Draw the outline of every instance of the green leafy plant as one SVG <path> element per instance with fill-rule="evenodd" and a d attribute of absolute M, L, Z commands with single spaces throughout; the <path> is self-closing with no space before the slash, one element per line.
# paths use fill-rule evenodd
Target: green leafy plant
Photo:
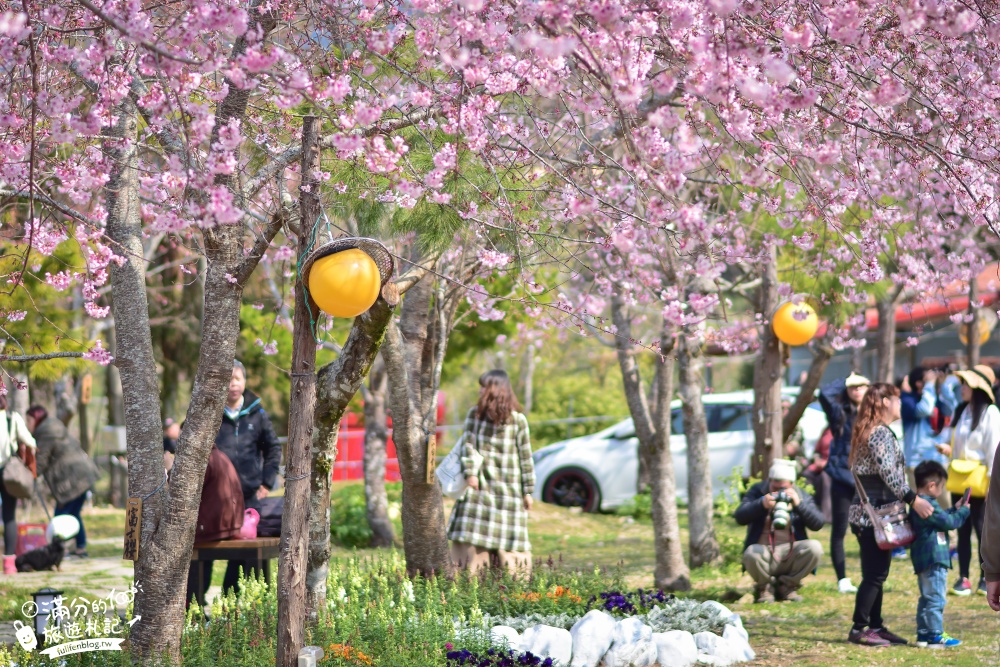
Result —
<path fill-rule="evenodd" d="M 625 503 L 617 508 L 615 513 L 620 516 L 629 516 L 635 519 L 651 519 L 652 498 L 650 493 L 647 491 L 638 494 L 634 496 Z"/>
<path fill-rule="evenodd" d="M 331 494 L 331 539 L 337 544 L 350 548 L 361 548 L 369 546 L 373 534 L 367 520 L 364 487 L 360 484 L 346 484 L 335 486 Z M 398 509 L 401 500 L 402 488 L 401 482 L 385 484 L 391 512 L 394 507 Z"/>

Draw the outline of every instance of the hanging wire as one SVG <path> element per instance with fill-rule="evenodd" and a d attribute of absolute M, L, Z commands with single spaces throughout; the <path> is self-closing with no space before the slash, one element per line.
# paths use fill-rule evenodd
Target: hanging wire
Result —
<path fill-rule="evenodd" d="M 303 294 L 306 306 L 309 312 L 310 330 L 314 340 L 317 345 L 323 344 L 316 332 L 316 322 L 314 316 L 312 302 L 308 287 L 308 270 L 311 266 L 310 257 L 315 242 L 316 234 L 320 220 L 318 216 L 312 227 L 309 240 L 304 252 L 300 254 L 297 260 L 297 272 L 301 279 Z M 307 271 L 303 275 L 303 265 L 306 265 Z"/>

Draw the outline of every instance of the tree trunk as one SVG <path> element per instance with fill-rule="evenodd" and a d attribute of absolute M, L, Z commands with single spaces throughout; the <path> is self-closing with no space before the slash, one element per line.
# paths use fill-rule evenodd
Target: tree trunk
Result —
<path fill-rule="evenodd" d="M 55 413 L 58 420 L 68 427 L 76 413 L 77 409 L 76 392 L 76 385 L 71 374 L 67 372 L 62 375 L 54 384 L 53 391 L 55 402 Z"/>
<path fill-rule="evenodd" d="M 299 651 L 303 647 L 306 612 L 306 580 L 307 540 L 310 486 L 310 458 L 316 402 L 316 342 L 311 323 L 318 317 L 318 309 L 307 295 L 301 272 L 296 276 L 293 330 L 292 370 L 288 436 L 286 452 L 285 501 L 281 532 L 281 545 L 278 579 L 278 636 L 276 656 L 276 667 L 296 667 Z M 311 249 L 315 224 L 321 214 L 317 179 L 318 159 L 316 117 L 307 116 L 303 119 L 300 200 L 300 232 L 298 240 L 299 266 Z"/>
<path fill-rule="evenodd" d="M 615 345 L 623 380 L 624 391 L 639 443 L 639 454 L 649 472 L 651 494 L 655 557 L 654 585 L 664 590 L 688 590 L 690 586 L 689 570 L 683 559 L 676 499 L 676 484 L 670 442 L 671 410 L 670 405 L 673 393 L 673 334 L 666 320 L 662 322 L 660 355 L 655 362 L 656 405 L 655 413 L 651 414 L 631 343 L 631 324 L 624 301 L 620 295 L 614 294 L 611 303 L 612 318 L 616 329 Z"/>
<path fill-rule="evenodd" d="M 536 351 L 533 345 L 529 344 L 525 350 L 523 378 L 523 410 L 525 415 L 530 415 L 533 405 L 533 380 L 535 368 L 535 357 Z"/>
<path fill-rule="evenodd" d="M 856 374 L 863 375 L 863 352 L 864 348 L 860 347 L 856 347 L 852 349 L 851 356 L 851 372 Z"/>
<path fill-rule="evenodd" d="M 691 568 L 715 563 L 720 559 L 721 551 L 714 533 L 712 473 L 708 449 L 708 424 L 702 399 L 703 389 L 704 359 L 702 355 L 702 332 L 704 325 L 694 327 L 686 327 L 680 338 L 678 349 L 679 387 L 682 404 L 682 415 L 687 446 L 689 521 L 689 555 Z"/>
<path fill-rule="evenodd" d="M 969 282 L 969 313 L 971 317 L 967 325 L 967 359 L 968 367 L 971 368 L 980 363 L 981 340 L 979 330 L 981 314 L 980 313 L 978 277 L 974 275 Z"/>
<path fill-rule="evenodd" d="M 168 485 L 164 485 L 159 396 L 147 307 L 134 149 L 136 118 L 133 93 L 121 103 L 116 123 L 128 125 L 128 142 L 107 142 L 113 170 L 125 172 L 108 183 L 109 214 L 109 233 L 128 261 L 120 268 L 111 263 L 114 308 L 127 428 L 130 496 L 143 497 L 142 528 L 139 556 L 133 573 L 142 590 L 135 595 L 135 614 L 143 619 L 132 628 L 130 637 L 133 659 L 149 665 L 164 660 L 179 664 L 185 609 L 184 594 L 206 466 L 221 419 L 238 339 L 242 287 L 264 252 L 244 253 L 245 221 L 219 225 L 202 231 L 207 261 L 204 313 L 199 360 L 190 402 Z M 250 94 L 229 82 L 229 92 L 217 108 L 211 143 L 217 142 L 219 129 L 244 118 Z M 261 15 L 258 0 L 249 6 L 249 35 L 255 35 L 262 45 L 276 25 L 274 15 Z M 215 184 L 230 188 L 236 208 L 246 207 L 233 175 L 216 175 Z M 231 58 L 236 59 L 247 50 L 246 37 L 239 37 L 233 46 Z M 278 228 L 273 224 L 260 241 L 269 242 Z M 123 201 L 129 206 L 121 211 Z"/>
<path fill-rule="evenodd" d="M 12 373 L 14 382 L 7 383 L 8 387 L 8 397 L 10 409 L 24 416 L 31 405 L 30 387 L 28 374 L 24 371 L 19 370 Z M 18 387 L 24 387 L 20 390 Z"/>
<path fill-rule="evenodd" d="M 894 383 L 895 371 L 895 350 L 896 328 L 895 314 L 896 308 L 896 300 L 894 296 L 888 295 L 876 303 L 878 318 L 877 343 L 877 374 L 874 382 Z"/>
<path fill-rule="evenodd" d="M 434 422 L 433 416 L 440 373 L 440 361 L 447 336 L 447 327 L 442 327 L 440 319 L 432 322 L 430 317 L 431 301 L 434 285 L 432 278 L 426 275 L 409 292 L 403 306 L 399 326 L 390 325 L 382 352 L 389 380 L 389 393 L 393 422 L 393 440 L 396 447 L 403 484 L 402 515 L 404 550 L 408 571 L 414 575 L 450 574 L 452 566 L 446 534 L 441 488 L 436 480 L 427 476 L 428 455 L 433 455 Z"/>
<path fill-rule="evenodd" d="M 364 479 L 366 502 L 366 515 L 369 526 L 372 531 L 371 547 L 388 547 L 396 543 L 393 526 L 388 514 L 388 502 L 385 481 L 387 454 L 388 428 L 386 404 L 388 388 L 387 376 L 384 362 L 379 357 L 374 364 L 369 374 L 369 387 L 365 395 L 364 409 L 365 427 L 364 454 Z"/>
<path fill-rule="evenodd" d="M 371 308 L 355 318 L 348 338 L 339 357 L 319 371 L 318 392 L 315 419 L 317 434 L 313 441 L 310 503 L 309 508 L 309 549 L 307 579 L 307 609 L 310 622 L 315 622 L 321 609 L 326 608 L 326 586 L 330 556 L 330 495 L 331 473 L 335 458 L 340 421 L 349 403 L 360 387 L 382 345 L 386 330 L 396 304 L 395 292 L 392 286 L 387 286 Z"/>
<path fill-rule="evenodd" d="M 109 364 L 106 368 L 106 390 L 108 414 L 108 425 L 119 426 L 125 425 L 125 410 L 122 389 L 122 382 L 120 372 L 117 364 Z M 117 321 L 114 326 L 107 329 L 108 351 L 113 357 L 118 358 L 117 347 L 118 337 L 116 332 L 117 328 Z"/>
<path fill-rule="evenodd" d="M 157 380 L 148 316 L 139 201 L 138 197 L 137 110 L 131 98 L 125 98 L 116 110 L 115 124 L 108 128 L 104 148 L 112 166 L 105 192 L 107 215 L 107 233 L 123 262 L 109 264 L 115 330 L 110 338 L 115 341 L 115 367 L 120 370 L 122 388 L 119 393 L 129 408 L 124 414 L 127 432 L 130 495 L 143 498 L 142 526 L 139 558 L 135 565 L 135 582 L 141 589 L 135 596 L 135 614 L 144 617 L 133 629 L 131 641 L 137 658 L 154 659 L 162 652 L 175 662 L 179 661 L 180 637 L 183 620 L 182 607 L 170 604 L 171 597 L 183 598 L 184 585 L 178 576 L 172 577 L 168 561 L 155 551 L 153 540 L 165 494 L 162 490 L 155 493 L 164 477 Z M 112 423 L 120 423 L 116 408 L 115 386 L 119 373 L 109 373 L 109 410 Z"/>
<path fill-rule="evenodd" d="M 755 362 L 754 383 L 754 404 L 752 418 L 755 437 L 755 449 L 751 467 L 752 476 L 762 478 L 767 476 L 773 458 L 780 458 L 783 443 L 782 434 L 781 388 L 782 372 L 782 359 L 780 342 L 774 334 L 771 324 L 771 318 L 779 304 L 776 248 L 772 243 L 762 274 L 758 310 L 765 318 L 760 330 L 760 348 Z"/>
<path fill-rule="evenodd" d="M 830 343 L 833 328 L 828 326 L 826 335 L 815 341 L 812 352 L 813 356 L 805 381 L 801 385 L 799 394 L 787 413 L 782 420 L 782 442 L 787 441 L 794 431 L 808 405 L 814 401 L 814 395 L 821 382 L 826 369 L 834 351 Z"/>

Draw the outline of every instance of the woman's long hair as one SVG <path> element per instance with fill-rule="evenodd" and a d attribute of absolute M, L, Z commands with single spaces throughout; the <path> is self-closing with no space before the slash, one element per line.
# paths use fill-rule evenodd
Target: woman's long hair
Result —
<path fill-rule="evenodd" d="M 839 426 L 835 436 L 840 437 L 845 429 L 851 428 L 859 409 L 858 405 L 851 401 L 848 395 L 846 387 L 838 397 L 844 414 L 844 420 Z"/>
<path fill-rule="evenodd" d="M 514 394 L 508 374 L 504 371 L 499 369 L 486 372 L 479 379 L 481 390 L 477 408 L 477 417 L 496 425 L 506 424 L 510 419 L 512 412 L 519 410 L 520 406 Z"/>
<path fill-rule="evenodd" d="M 987 408 L 994 403 L 989 396 L 984 390 L 977 388 L 973 388 L 971 399 L 967 407 L 971 410 L 971 430 L 977 429 L 981 419 Z"/>
<path fill-rule="evenodd" d="M 885 424 L 886 407 L 883 399 L 900 396 L 900 390 L 892 384 L 882 383 L 873 383 L 868 389 L 860 405 L 852 434 L 851 449 L 849 457 L 849 466 L 853 468 L 856 462 L 868 454 L 868 441 L 871 434 L 878 426 Z"/>
<path fill-rule="evenodd" d="M 44 421 L 48 416 L 47 410 L 42 406 L 37 404 L 32 406 L 26 411 L 26 415 L 32 417 L 35 421 L 35 425 L 36 427 Z"/>

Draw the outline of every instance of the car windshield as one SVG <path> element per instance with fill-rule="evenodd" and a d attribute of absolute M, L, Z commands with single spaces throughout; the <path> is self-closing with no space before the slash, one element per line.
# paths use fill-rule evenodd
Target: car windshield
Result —
<path fill-rule="evenodd" d="M 738 432 L 751 430 L 750 415 L 750 406 L 741 404 L 706 404 L 705 409 L 709 432 L 715 433 L 724 432 Z M 607 435 L 608 439 L 625 440 L 637 437 L 631 420 L 627 423 L 622 424 L 618 430 L 611 431 Z M 683 415 L 681 409 L 675 407 L 671 414 L 671 435 L 684 435 Z"/>

